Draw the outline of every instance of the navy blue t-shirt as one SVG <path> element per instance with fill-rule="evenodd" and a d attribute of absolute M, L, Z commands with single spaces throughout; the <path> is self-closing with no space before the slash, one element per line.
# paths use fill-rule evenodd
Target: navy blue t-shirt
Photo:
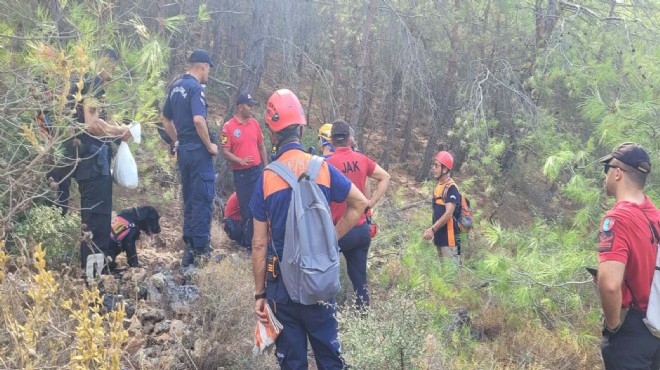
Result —
<path fill-rule="evenodd" d="M 181 144 L 196 143 L 202 143 L 194 124 L 193 117 L 197 115 L 207 118 L 207 103 L 203 88 L 196 78 L 189 74 L 185 74 L 172 84 L 165 101 L 163 109 L 163 115 L 167 118 L 173 120 L 177 133 L 177 138 Z"/>

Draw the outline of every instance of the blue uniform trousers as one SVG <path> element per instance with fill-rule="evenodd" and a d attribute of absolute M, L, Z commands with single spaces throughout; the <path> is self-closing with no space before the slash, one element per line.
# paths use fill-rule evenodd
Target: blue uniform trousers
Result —
<path fill-rule="evenodd" d="M 241 244 L 249 248 L 251 247 L 253 232 L 253 220 L 251 212 L 249 208 L 249 203 L 258 179 L 263 171 L 263 165 L 260 165 L 243 170 L 234 170 L 233 175 L 234 183 L 241 213 L 242 219 L 245 223 L 245 228 Z"/>
<path fill-rule="evenodd" d="M 603 329 L 603 339 L 601 345 L 601 351 L 606 370 L 634 370 L 660 369 L 660 338 L 653 336 L 646 326 L 643 321 L 645 314 L 635 309 L 630 309 L 617 333 L 611 333 Z"/>
<path fill-rule="evenodd" d="M 214 180 L 215 176 L 213 158 L 204 145 L 197 143 L 187 143 L 179 145 L 177 157 L 182 184 L 182 191 L 184 206 L 183 236 L 192 239 L 193 248 L 200 249 L 210 241 L 210 230 L 213 211 L 213 201 L 215 194 Z"/>
<path fill-rule="evenodd" d="M 276 340 L 276 356 L 281 368 L 295 370 L 308 368 L 307 349 L 307 339 L 311 344 L 318 369 L 344 369 L 344 364 L 341 354 L 341 348 L 337 334 L 338 326 L 335 317 L 334 301 L 326 305 L 319 304 L 311 305 L 303 305 L 289 301 L 284 304 L 279 303 L 271 304 L 275 309 L 275 316 L 283 326 L 283 330 Z"/>
<path fill-rule="evenodd" d="M 276 318 L 283 325 L 283 329 L 276 340 L 276 353 L 277 359 L 282 369 L 308 369 L 307 350 L 307 340 L 311 344 L 318 369 L 341 369 L 345 367 L 341 352 L 341 346 L 338 339 L 338 326 L 335 316 L 335 303 L 334 299 L 326 304 L 304 305 L 291 301 L 282 278 L 279 277 L 280 272 L 278 266 L 274 275 L 272 271 L 267 271 L 266 286 L 266 296 Z M 273 253 L 269 250 L 267 259 L 270 264 L 273 260 Z"/>
<path fill-rule="evenodd" d="M 370 225 L 366 222 L 351 229 L 344 237 L 339 240 L 339 248 L 346 258 L 347 271 L 357 297 L 356 304 L 359 307 L 369 305 L 370 299 L 367 287 L 367 258 L 371 240 L 370 235 Z"/>
<path fill-rule="evenodd" d="M 245 227 L 241 219 L 241 221 L 234 220 L 230 218 L 223 219 L 224 226 L 224 230 L 227 234 L 230 239 L 239 243 L 243 242 L 242 241 L 243 235 Z"/>

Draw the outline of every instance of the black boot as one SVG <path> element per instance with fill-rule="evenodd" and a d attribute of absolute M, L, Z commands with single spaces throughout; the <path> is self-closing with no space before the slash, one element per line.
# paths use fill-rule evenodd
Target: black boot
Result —
<path fill-rule="evenodd" d="M 184 243 L 184 251 L 181 263 L 182 267 L 186 267 L 193 264 L 195 259 L 195 257 L 192 242 L 192 238 L 188 237 L 183 237 Z"/>
<path fill-rule="evenodd" d="M 208 241 L 203 243 L 200 243 L 200 245 L 194 244 L 195 264 L 198 267 L 207 263 L 211 257 L 212 250 L 210 246 L 210 242 Z"/>

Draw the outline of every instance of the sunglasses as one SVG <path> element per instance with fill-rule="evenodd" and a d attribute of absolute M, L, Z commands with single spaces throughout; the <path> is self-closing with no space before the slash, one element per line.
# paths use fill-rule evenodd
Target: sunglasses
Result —
<path fill-rule="evenodd" d="M 610 168 L 615 168 L 625 172 L 626 170 L 620 167 L 606 163 L 605 165 L 604 163 L 604 173 L 607 174 Z"/>

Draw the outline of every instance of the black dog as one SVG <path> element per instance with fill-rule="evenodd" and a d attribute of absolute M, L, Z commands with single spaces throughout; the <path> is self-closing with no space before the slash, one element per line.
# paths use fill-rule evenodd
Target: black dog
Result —
<path fill-rule="evenodd" d="M 136 242 L 143 231 L 148 235 L 161 233 L 161 229 L 159 223 L 160 216 L 157 210 L 151 206 L 141 206 L 123 210 L 112 220 L 111 227 L 109 257 L 113 260 L 109 264 L 110 271 L 114 271 L 117 267 L 116 258 L 121 252 L 125 251 L 127 255 L 127 260 L 130 267 L 137 267 L 139 266 L 136 248 Z"/>

